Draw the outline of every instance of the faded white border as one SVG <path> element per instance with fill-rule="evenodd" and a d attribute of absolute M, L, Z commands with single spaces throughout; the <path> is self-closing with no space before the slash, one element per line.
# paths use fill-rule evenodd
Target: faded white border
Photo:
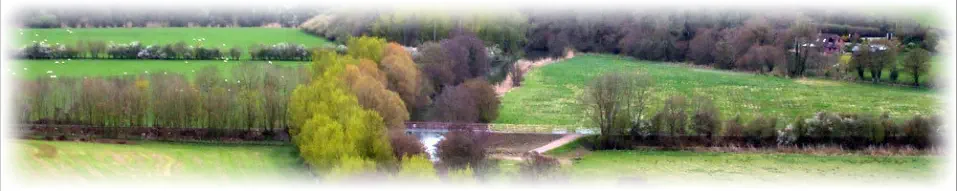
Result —
<path fill-rule="evenodd" d="M 90 5 L 116 7 L 139 5 L 158 6 L 208 6 L 231 5 L 251 6 L 285 4 L 292 6 L 319 5 L 339 5 L 355 7 L 404 6 L 448 8 L 483 8 L 492 9 L 510 7 L 579 8 L 628 7 L 736 7 L 759 8 L 822 7 L 892 8 L 897 7 L 916 7 L 939 13 L 938 21 L 947 28 L 946 41 L 947 67 L 942 80 L 948 83 L 941 93 L 944 98 L 942 115 L 947 125 L 946 160 L 940 164 L 939 185 L 925 185 L 911 188 L 890 186 L 874 187 L 847 187 L 840 185 L 819 185 L 808 187 L 798 187 L 782 185 L 737 185 L 733 187 L 705 187 L 694 184 L 694 180 L 689 180 L 687 185 L 679 185 L 667 189 L 682 190 L 841 190 L 849 189 L 856 190 L 955 190 L 955 150 L 955 137 L 957 126 L 955 120 L 955 73 L 955 57 L 954 52 L 957 48 L 955 24 L 955 2 L 951 0 L 909 0 L 901 1 L 879 0 L 834 0 L 770 1 L 750 0 L 744 1 L 681 0 L 651 1 L 575 0 L 473 0 L 469 1 L 413 0 L 392 1 L 384 0 L 349 0 L 332 2 L 311 0 L 265 0 L 249 2 L 222 0 L 168 0 L 145 2 L 133 2 L 126 0 L 73 1 L 69 0 L 24 0 L 10 1 L 7 0 L 0 2 L 2 25 L 0 44 L 3 71 L 12 67 L 13 62 L 7 54 L 16 28 L 11 24 L 12 14 L 19 7 L 26 5 L 61 5 L 65 6 L 78 5 Z M 315 185 L 263 184 L 227 184 L 223 185 L 186 183 L 166 184 L 84 184 L 78 185 L 74 182 L 61 182 L 43 187 L 23 187 L 22 181 L 14 177 L 12 162 L 16 157 L 9 144 L 12 140 L 10 123 L 14 122 L 10 107 L 11 95 L 16 91 L 11 85 L 9 75 L 0 75 L 3 79 L 0 106 L 2 110 L 0 121 L 2 136 L 0 154 L 2 165 L 2 179 L 0 187 L 5 190 L 173 190 L 261 190 L 265 189 L 276 190 L 358 189 L 381 190 L 405 189 L 414 190 L 449 190 L 532 189 L 602 190 L 611 189 L 633 190 L 640 189 L 665 189 L 660 187 L 644 187 L 638 188 L 619 185 L 592 185 L 584 184 L 540 186 L 536 187 L 489 185 L 472 186 L 454 185 L 397 185 L 391 184 Z"/>

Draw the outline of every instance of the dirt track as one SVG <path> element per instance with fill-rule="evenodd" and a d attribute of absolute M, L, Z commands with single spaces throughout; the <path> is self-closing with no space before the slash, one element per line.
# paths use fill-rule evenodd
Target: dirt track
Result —
<path fill-rule="evenodd" d="M 515 65 L 520 68 L 521 73 L 524 74 L 535 68 L 558 62 L 567 59 L 574 57 L 574 52 L 568 51 L 564 58 L 557 59 L 551 58 L 547 58 L 536 60 L 527 60 L 523 59 L 516 61 Z M 511 80 L 513 75 L 508 74 L 502 82 L 494 86 L 496 94 L 498 94 L 498 96 L 502 96 L 509 91 L 514 88 Z"/>

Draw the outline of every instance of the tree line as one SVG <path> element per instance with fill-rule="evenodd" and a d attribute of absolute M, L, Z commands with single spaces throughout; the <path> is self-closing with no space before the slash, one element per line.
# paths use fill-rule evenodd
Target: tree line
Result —
<path fill-rule="evenodd" d="M 190 81 L 185 76 L 161 71 L 147 74 L 95 77 L 45 77 L 21 82 L 18 98 L 21 121 L 30 123 L 88 125 L 104 127 L 160 127 L 187 128 L 282 129 L 288 126 L 286 122 L 289 92 L 308 78 L 308 73 L 303 72 L 302 67 L 287 67 L 259 64 L 242 64 L 229 71 L 232 76 L 227 78 L 216 66 L 209 66 L 197 71 L 194 79 Z"/>
<path fill-rule="evenodd" d="M 322 9 L 297 6 L 291 7 L 283 7 L 273 6 L 250 8 L 232 7 L 232 6 L 212 8 L 184 7 L 171 8 L 159 7 L 126 6 L 119 8 L 84 6 L 59 7 L 24 7 L 15 16 L 20 25 L 31 28 L 57 28 L 61 27 L 80 28 L 150 27 L 191 27 L 195 26 L 204 27 L 260 27 L 274 25 L 278 27 L 296 27 L 306 20 L 319 13 Z"/>
<path fill-rule="evenodd" d="M 190 45 L 182 41 L 170 44 L 160 45 L 145 45 L 136 41 L 128 43 L 108 43 L 96 40 L 86 41 L 81 40 L 73 44 L 49 44 L 45 42 L 36 42 L 30 45 L 22 47 L 17 54 L 17 58 L 30 59 L 77 59 L 81 58 L 98 59 L 138 59 L 161 60 L 239 60 L 243 55 L 243 49 L 237 45 L 227 49 L 222 49 L 215 46 Z M 279 43 L 271 45 L 257 44 L 249 47 L 247 51 L 251 60 L 303 61 L 311 59 L 311 48 L 301 44 L 285 43 Z"/>
<path fill-rule="evenodd" d="M 592 123 L 600 129 L 600 135 L 589 142 L 595 149 L 627 149 L 637 145 L 674 147 L 693 146 L 748 145 L 763 147 L 772 147 L 782 145 L 814 146 L 821 145 L 838 145 L 850 148 L 864 148 L 870 146 L 910 146 L 918 148 L 930 147 L 941 136 L 938 132 L 941 125 L 939 119 L 923 116 L 918 114 L 900 124 L 887 113 L 877 116 L 867 114 L 819 112 L 813 116 L 797 116 L 789 124 L 775 116 L 759 116 L 747 122 L 739 116 L 722 120 L 720 111 L 712 102 L 710 98 L 697 96 L 690 100 L 682 95 L 673 96 L 662 101 L 653 99 L 653 80 L 644 74 L 632 72 L 610 72 L 597 77 L 590 82 L 579 99 L 579 103 Z M 654 104 L 664 104 L 658 111 L 647 111 L 648 106 Z"/>
<path fill-rule="evenodd" d="M 427 42 L 433 42 L 451 38 L 456 30 L 463 30 L 471 32 L 484 41 L 510 55 L 515 56 L 521 55 L 522 47 L 525 42 L 526 31 L 530 26 L 525 16 L 516 10 L 478 11 L 461 11 L 455 12 L 444 10 L 419 9 L 411 10 L 394 10 L 390 9 L 378 10 L 332 9 L 307 20 L 300 27 L 304 31 L 321 36 L 334 41 L 343 42 L 353 36 L 373 36 L 385 38 L 406 46 L 419 46 Z"/>

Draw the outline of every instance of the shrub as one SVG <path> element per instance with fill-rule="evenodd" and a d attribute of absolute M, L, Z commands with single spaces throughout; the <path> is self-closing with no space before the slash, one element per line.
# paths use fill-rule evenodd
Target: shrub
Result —
<path fill-rule="evenodd" d="M 498 96 L 495 92 L 494 87 L 482 78 L 474 78 L 466 81 L 461 85 L 468 89 L 479 113 L 479 122 L 488 123 L 493 121 L 498 118 L 500 101 Z"/>
<path fill-rule="evenodd" d="M 734 138 L 738 138 L 743 137 L 743 133 L 745 127 L 740 116 L 735 116 L 735 117 L 729 120 L 725 121 L 724 128 L 724 132 L 723 130 L 722 135 L 723 137 Z"/>
<path fill-rule="evenodd" d="M 107 53 L 111 58 L 116 59 L 132 59 L 137 58 L 137 54 L 142 50 L 142 46 L 139 42 L 135 41 L 128 44 L 109 44 L 106 49 L 107 49 Z"/>
<path fill-rule="evenodd" d="M 902 127 L 904 138 L 907 143 L 919 148 L 923 148 L 929 145 L 931 141 L 932 133 L 937 132 L 932 126 L 932 122 L 930 118 L 923 117 L 919 115 L 915 115 L 915 116 L 903 124 Z"/>
<path fill-rule="evenodd" d="M 626 136 L 614 135 L 598 135 L 596 136 L 583 137 L 581 142 L 584 147 L 593 150 L 619 150 L 630 149 L 632 143 L 627 140 Z M 661 140 L 655 139 L 656 142 Z"/>
<path fill-rule="evenodd" d="M 835 140 L 842 144 L 854 147 L 862 145 L 872 141 L 883 141 L 883 130 L 877 122 L 872 116 L 860 114 L 843 114 L 837 115 L 839 118 L 839 123 L 834 124 L 832 130 L 832 136 Z"/>
<path fill-rule="evenodd" d="M 77 47 L 60 44 L 53 45 L 47 44 L 44 42 L 36 42 L 31 45 L 22 47 L 16 55 L 21 58 L 32 59 L 55 59 L 78 58 L 81 54 L 80 50 Z"/>
<path fill-rule="evenodd" d="M 489 55 L 483 41 L 477 37 L 474 33 L 462 30 L 458 30 L 452 33 L 451 38 L 440 41 L 441 45 L 451 64 L 451 70 L 455 77 L 454 84 L 463 82 L 467 79 L 475 78 L 485 76 L 488 72 L 490 68 L 489 61 Z"/>
<path fill-rule="evenodd" d="M 360 157 L 352 156 L 342 156 L 336 161 L 337 165 L 336 165 L 330 170 L 326 173 L 322 175 L 321 179 L 325 181 L 340 181 L 353 180 L 362 177 L 368 173 L 373 172 L 376 166 L 374 162 Z"/>
<path fill-rule="evenodd" d="M 520 87 L 521 83 L 524 78 L 524 73 L 519 65 L 515 64 L 511 64 L 509 67 L 508 74 L 510 75 L 510 79 L 513 87 Z"/>
<path fill-rule="evenodd" d="M 692 117 L 691 125 L 693 130 L 700 136 L 705 136 L 709 141 L 714 140 L 714 135 L 719 131 L 721 126 L 719 118 L 720 114 L 718 110 L 711 101 L 712 100 L 706 98 L 700 97 L 696 97 L 695 100 L 696 108 Z"/>
<path fill-rule="evenodd" d="M 390 136 L 390 142 L 392 146 L 394 155 L 395 155 L 396 159 L 403 160 L 404 158 L 411 157 L 418 155 L 421 155 L 425 153 L 425 148 L 419 140 L 415 137 L 411 135 L 399 132 L 393 132 Z"/>
<path fill-rule="evenodd" d="M 807 125 L 804 117 L 799 117 L 795 118 L 794 123 L 788 124 L 783 130 L 779 131 L 778 138 L 778 145 L 802 144 L 806 142 L 807 136 Z"/>
<path fill-rule="evenodd" d="M 416 155 L 408 155 L 401 159 L 401 167 L 399 172 L 394 176 L 399 179 L 419 181 L 425 181 L 432 182 L 438 180 L 437 174 L 432 162 L 425 155 L 420 154 Z"/>
<path fill-rule="evenodd" d="M 785 128 L 779 131 L 778 130 L 777 144 L 780 145 L 789 145 L 793 144 L 797 142 L 797 139 L 802 135 L 795 131 L 795 124 L 788 124 Z"/>
<path fill-rule="evenodd" d="M 211 48 L 197 47 L 193 49 L 192 59 L 205 60 L 210 60 L 221 59 L 223 56 L 222 52 L 219 49 L 215 48 Z"/>
<path fill-rule="evenodd" d="M 463 169 L 469 167 L 475 169 L 482 166 L 486 159 L 486 151 L 484 137 L 476 134 L 470 131 L 454 131 L 446 134 L 444 139 L 438 143 L 436 147 L 438 156 L 443 164 L 451 170 L 456 169 Z"/>
<path fill-rule="evenodd" d="M 885 131 L 884 134 L 885 139 L 888 138 L 894 137 L 901 136 L 902 133 L 899 126 L 890 118 L 889 113 L 885 112 L 880 117 L 879 122 L 882 127 Z"/>
<path fill-rule="evenodd" d="M 686 112 L 687 104 L 685 97 L 681 96 L 671 96 L 665 103 L 663 107 L 653 118 L 653 126 L 658 126 L 655 128 L 659 129 L 671 137 L 685 136 L 688 117 Z"/>
<path fill-rule="evenodd" d="M 850 131 L 846 137 L 845 135 L 843 142 L 852 146 L 863 146 L 867 144 L 878 144 L 884 142 L 885 132 L 883 127 L 873 116 L 865 114 L 854 114 L 844 119 L 845 123 L 844 127 Z"/>
<path fill-rule="evenodd" d="M 627 130 L 631 128 L 640 127 L 637 123 L 641 119 L 650 98 L 651 87 L 652 82 L 651 78 L 640 73 L 630 72 L 612 72 L 601 74 L 590 81 L 579 98 L 578 102 L 588 117 L 589 121 L 600 129 L 600 134 L 617 136 L 622 134 Z M 664 125 L 666 113 L 662 113 L 657 119 L 659 119 L 650 134 L 656 136 L 658 133 L 659 126 Z"/>
<path fill-rule="evenodd" d="M 475 176 L 471 168 L 467 167 L 463 169 L 450 169 L 446 176 L 448 181 L 449 181 L 460 184 L 474 184 L 475 182 Z"/>
<path fill-rule="evenodd" d="M 776 129 L 777 119 L 776 117 L 772 117 L 758 116 L 745 127 L 743 134 L 745 138 L 749 143 L 757 145 L 765 146 L 769 146 L 772 142 L 776 141 L 777 131 Z"/>
<path fill-rule="evenodd" d="M 233 47 L 229 49 L 229 58 L 234 60 L 238 60 L 240 57 L 242 53 L 239 47 Z"/>
<path fill-rule="evenodd" d="M 824 112 L 818 112 L 814 117 L 809 119 L 805 120 L 806 128 L 806 134 L 811 138 L 822 140 L 828 139 L 832 138 L 832 133 L 837 126 L 842 125 L 840 118 L 836 115 L 832 113 Z"/>
<path fill-rule="evenodd" d="M 254 45 L 249 48 L 249 54 L 251 55 L 251 59 L 256 60 L 306 60 L 311 58 L 312 54 L 307 49 L 304 45 L 300 44 L 284 43 L 279 43 L 268 46 L 262 44 Z"/>
<path fill-rule="evenodd" d="M 466 87 L 462 86 L 455 86 L 453 87 L 447 88 L 435 97 L 435 101 L 429 113 L 429 117 L 432 121 L 455 122 L 463 122 L 470 123 L 479 121 L 479 112 L 470 90 Z"/>
<path fill-rule="evenodd" d="M 558 169 L 560 164 L 558 160 L 554 158 L 542 155 L 534 151 L 523 154 L 523 162 L 518 166 L 520 167 L 519 171 L 523 179 L 527 181 L 536 181 L 551 178 Z"/>

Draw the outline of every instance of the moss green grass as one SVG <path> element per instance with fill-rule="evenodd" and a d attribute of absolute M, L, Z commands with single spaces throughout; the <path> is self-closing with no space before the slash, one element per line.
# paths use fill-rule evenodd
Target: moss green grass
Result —
<path fill-rule="evenodd" d="M 894 118 L 905 118 L 915 114 L 936 114 L 938 111 L 940 95 L 930 90 L 867 84 L 814 79 L 791 79 L 755 74 L 706 69 L 691 68 L 672 64 L 636 60 L 607 55 L 584 55 L 536 69 L 527 74 L 522 86 L 504 95 L 499 117 L 494 123 L 517 124 L 537 124 L 586 126 L 588 123 L 577 100 L 588 81 L 602 73 L 615 71 L 624 72 L 638 72 L 650 75 L 655 81 L 653 98 L 646 115 L 650 115 L 663 105 L 664 100 L 671 96 L 680 95 L 688 97 L 699 96 L 711 98 L 720 110 L 723 120 L 739 115 L 746 119 L 752 118 L 758 115 L 775 116 L 785 120 L 790 120 L 797 116 L 809 116 L 821 111 L 842 112 L 867 112 L 877 115 L 888 111 Z"/>
<path fill-rule="evenodd" d="M 110 76 L 129 75 L 142 74 L 147 73 L 166 72 L 182 74 L 191 79 L 197 71 L 207 66 L 217 66 L 220 70 L 220 74 L 227 78 L 231 76 L 231 68 L 243 63 L 264 64 L 269 63 L 258 61 L 230 61 L 226 62 L 215 60 L 193 60 L 189 61 L 177 60 L 85 60 L 77 60 L 65 61 L 65 64 L 56 64 L 54 60 L 16 60 L 17 63 L 12 67 L 10 71 L 4 71 L 3 75 L 12 75 L 19 79 L 35 79 L 39 77 L 48 77 L 52 75 L 59 77 Z M 292 67 L 310 64 L 310 61 L 272 61 L 273 64 Z"/>
<path fill-rule="evenodd" d="M 17 152 L 17 171 L 23 176 L 40 179 L 55 178 L 80 178 L 86 180 L 130 180 L 134 181 L 153 180 L 195 180 L 200 179 L 237 181 L 267 178 L 274 180 L 307 180 L 308 174 L 294 152 L 295 148 L 291 145 L 280 146 L 230 145 L 143 142 L 132 145 L 106 144 L 95 143 L 22 140 L 15 142 Z M 51 157 L 38 156 L 39 148 L 53 146 L 57 153 Z"/>
<path fill-rule="evenodd" d="M 302 44 L 308 47 L 317 47 L 331 43 L 323 38 L 312 35 L 293 28 L 203 28 L 80 28 L 68 29 L 64 28 L 44 29 L 23 29 L 11 34 L 20 42 L 14 43 L 23 46 L 46 40 L 49 45 L 58 43 L 71 45 L 75 45 L 77 41 L 101 40 L 106 42 L 127 43 L 138 41 L 144 45 L 157 44 L 171 44 L 181 41 L 193 46 L 216 47 L 226 51 L 236 45 L 241 48 L 245 59 L 249 59 L 247 51 L 250 45 L 263 44 L 269 45 L 282 42 Z"/>

